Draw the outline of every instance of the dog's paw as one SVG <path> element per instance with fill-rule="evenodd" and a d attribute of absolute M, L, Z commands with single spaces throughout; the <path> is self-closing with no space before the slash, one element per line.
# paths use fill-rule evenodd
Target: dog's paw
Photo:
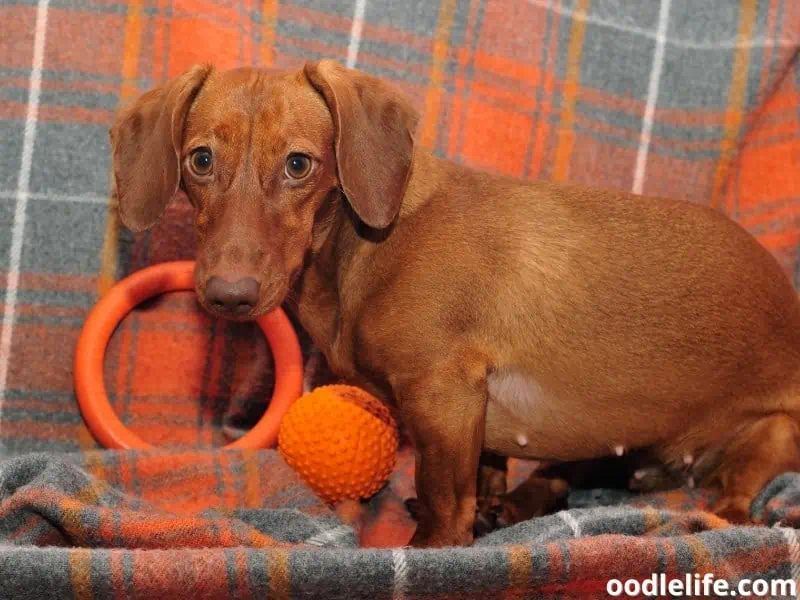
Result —
<path fill-rule="evenodd" d="M 476 509 L 475 522 L 473 528 L 473 533 L 476 538 L 481 537 L 501 528 L 509 526 L 504 517 L 503 501 L 500 496 L 493 495 L 480 498 Z"/>
<path fill-rule="evenodd" d="M 551 479 L 538 477 L 532 477 L 510 492 L 499 496 L 499 506 L 495 507 L 496 517 L 496 528 L 508 527 L 517 523 L 553 513 L 568 507 L 567 499 L 570 489 L 569 485 L 565 480 L 558 478 Z"/>
<path fill-rule="evenodd" d="M 743 496 L 731 496 L 722 498 L 712 507 L 712 512 L 719 517 L 734 524 L 746 524 L 752 522 L 750 511 L 750 499 Z"/>
<path fill-rule="evenodd" d="M 675 488 L 676 484 L 672 476 L 664 466 L 652 466 L 650 467 L 640 468 L 633 472 L 628 483 L 628 490 L 638 492 L 647 493 L 666 490 Z"/>

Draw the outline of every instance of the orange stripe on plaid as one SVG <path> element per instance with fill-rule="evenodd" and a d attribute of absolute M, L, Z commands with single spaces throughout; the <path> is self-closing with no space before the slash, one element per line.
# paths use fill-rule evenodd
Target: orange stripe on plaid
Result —
<path fill-rule="evenodd" d="M 76 292 L 82 292 L 91 293 L 93 289 L 94 278 L 90 276 L 77 274 L 44 273 L 40 272 L 23 272 L 20 276 L 20 289 L 53 290 Z"/>
<path fill-rule="evenodd" d="M 126 517 L 125 513 L 119 526 L 119 534 L 137 548 L 169 548 L 178 545 L 189 548 L 206 548 L 222 545 L 226 547 L 235 547 L 247 542 L 258 548 L 264 548 L 276 546 L 288 546 L 288 544 L 276 542 L 271 536 L 257 532 L 253 534 L 253 530 L 249 528 L 234 532 L 221 528 L 219 536 L 209 525 L 209 520 L 190 517 L 178 517 L 152 518 L 141 522 L 135 517 L 142 513 L 131 513 Z"/>
<path fill-rule="evenodd" d="M 149 502 L 157 505 L 162 509 L 184 514 L 195 514 L 217 506 L 217 498 L 198 494 L 198 490 L 212 490 L 217 482 L 214 475 L 207 473 L 200 475 L 183 473 L 180 481 L 173 481 L 159 489 L 150 489 L 142 494 L 142 498 Z"/>
<path fill-rule="evenodd" d="M 724 116 L 723 112 L 702 107 L 680 108 L 667 108 L 661 107 L 655 110 L 654 121 L 664 125 L 671 125 L 679 128 L 723 126 L 724 122 Z M 609 93 L 605 90 L 588 87 L 580 87 L 581 102 L 598 107 L 640 118 L 645 109 L 646 103 L 633 97 L 617 96 Z M 554 86 L 559 87 L 558 82 Z"/>
<path fill-rule="evenodd" d="M 267 571 L 269 575 L 270 598 L 276 600 L 289 600 L 291 595 L 290 584 L 290 573 L 288 552 L 281 550 L 274 550 L 266 554 L 266 561 Z"/>
<path fill-rule="evenodd" d="M 85 421 L 81 421 L 78 431 L 77 443 L 82 451 L 97 449 L 100 445 L 86 425 Z M 97 477 L 103 477 L 104 473 L 104 468 L 102 460 L 90 455 L 87 461 L 87 466 L 91 473 L 93 469 Z"/>
<path fill-rule="evenodd" d="M 128 324 L 123 324 L 120 328 L 119 336 L 120 336 L 119 356 L 123 358 L 122 363 L 117 365 L 116 372 L 116 390 L 114 408 L 119 412 L 122 408 L 126 396 L 128 392 L 128 378 L 130 369 L 130 365 L 127 358 L 130 356 L 133 342 L 133 338 L 132 327 Z"/>
<path fill-rule="evenodd" d="M 66 498 L 61 502 L 62 518 L 62 524 L 66 533 L 70 534 L 80 532 L 81 525 L 80 516 L 81 503 L 71 498 Z"/>
<path fill-rule="evenodd" d="M 97 449 L 99 444 L 89 429 L 85 422 L 82 422 L 78 430 L 78 445 L 82 451 Z"/>
<path fill-rule="evenodd" d="M 711 206 L 719 208 L 724 197 L 723 191 L 736 149 L 736 142 L 742 127 L 743 115 L 750 63 L 751 44 L 743 43 L 736 47 L 728 100 L 728 106 L 725 116 L 724 134 L 720 146 L 720 154 L 712 186 Z M 744 41 L 752 39 L 757 13 L 757 0 L 741 0 L 740 7 L 739 26 L 737 40 Z"/>
<path fill-rule="evenodd" d="M 4 424 L 3 437 L 7 439 L 18 440 L 36 440 L 45 441 L 49 443 L 63 443 L 74 444 L 77 438 L 80 434 L 79 429 L 84 426 L 83 422 L 78 424 L 58 423 L 48 422 L 45 427 L 41 421 L 24 420 L 26 421 L 12 421 L 6 420 Z"/>
<path fill-rule="evenodd" d="M 264 0 L 262 7 L 263 23 L 261 52 L 262 64 L 265 67 L 271 67 L 274 63 L 275 52 L 274 48 L 275 38 L 275 32 L 278 14 L 279 4 L 279 0 Z"/>
<path fill-rule="evenodd" d="M 248 563 L 247 554 L 241 549 L 234 550 L 235 573 L 244 575 L 236 577 L 236 588 L 235 597 L 241 598 L 254 597 L 254 591 L 250 584 L 250 580 L 246 575 L 248 572 Z"/>
<path fill-rule="evenodd" d="M 800 243 L 800 231 L 796 230 L 784 231 L 772 233 L 757 234 L 758 241 L 767 249 L 774 252 L 780 249 L 795 249 Z"/>
<path fill-rule="evenodd" d="M 462 46 L 457 53 L 458 66 L 454 82 L 455 89 L 449 117 L 449 129 L 448 152 L 450 156 L 457 156 L 459 149 L 459 141 L 461 137 L 461 131 L 463 116 L 463 97 L 465 85 L 465 69 L 471 59 L 470 50 L 473 40 L 476 35 L 475 31 L 481 0 L 471 0 L 470 5 L 467 24 Z"/>
<path fill-rule="evenodd" d="M 548 563 L 550 566 L 550 579 L 556 581 L 563 579 L 567 574 L 565 561 L 561 551 L 556 545 L 548 544 L 547 549 L 548 559 Z"/>
<path fill-rule="evenodd" d="M 630 142 L 629 147 L 633 147 L 641 135 L 637 131 L 624 127 L 613 125 L 603 121 L 586 117 L 580 114 L 576 114 L 572 123 L 582 126 L 586 131 L 613 136 Z M 718 146 L 718 140 L 694 140 L 683 138 L 670 138 L 658 135 L 651 135 L 651 140 L 664 150 L 671 149 L 682 150 L 686 152 L 706 151 L 712 153 Z M 780 132 L 780 136 L 787 135 L 791 131 L 787 128 Z M 770 141 L 774 143 L 776 137 L 779 137 L 777 131 Z"/>
<path fill-rule="evenodd" d="M 449 123 L 448 153 L 451 157 L 455 157 L 458 152 L 463 118 L 464 106 L 463 97 L 465 85 L 465 79 L 463 72 L 459 72 L 454 79 L 454 94 L 450 108 Z M 462 49 L 459 53 L 459 62 L 460 66 L 459 71 L 466 65 L 468 53 L 466 49 Z"/>
<path fill-rule="evenodd" d="M 91 553 L 88 549 L 77 549 L 71 551 L 69 555 L 69 563 L 72 595 L 76 600 L 80 600 L 84 599 L 91 600 L 94 596 L 92 588 L 90 575 Z"/>
<path fill-rule="evenodd" d="M 141 32 L 142 0 L 132 0 L 127 3 L 128 9 L 125 23 L 122 64 L 122 75 L 121 100 L 126 101 L 136 95 L 138 91 L 134 83 L 137 76 L 138 66 L 138 59 L 141 41 Z"/>
<path fill-rule="evenodd" d="M 113 116 L 113 111 L 100 108 L 87 108 L 79 106 L 41 104 L 37 116 L 37 121 L 41 122 L 74 123 L 87 123 L 97 125 L 106 126 L 110 123 Z M 16 120 L 24 122 L 27 115 L 27 104 L 20 102 L 0 102 L 0 112 L 6 120 Z"/>
<path fill-rule="evenodd" d="M 714 561 L 705 544 L 695 535 L 684 537 L 685 544 L 689 547 L 695 566 L 694 570 L 697 574 L 702 575 L 708 572 L 713 572 Z M 714 573 L 720 577 L 720 573 Z"/>
<path fill-rule="evenodd" d="M 553 108 L 552 98 L 556 85 L 553 75 L 555 58 L 558 50 L 558 32 L 561 13 L 560 0 L 556 5 L 555 9 L 551 16 L 552 22 L 549 43 L 546 50 L 547 58 L 543 76 L 540 110 L 540 115 L 535 131 L 533 143 L 533 150 L 530 162 L 529 174 L 530 178 L 537 178 L 541 171 L 544 159 L 546 143 L 551 127 L 549 121 Z"/>
<path fill-rule="evenodd" d="M 188 451 L 179 453 L 179 463 L 173 456 L 156 454 L 148 456 L 140 456 L 136 458 L 136 467 L 137 475 L 144 479 L 154 479 L 173 478 L 187 474 L 194 468 L 208 471 L 209 459 L 208 453 L 200 451 Z"/>
<path fill-rule="evenodd" d="M 123 552 L 112 552 L 110 556 L 110 578 L 114 592 L 116 598 L 125 599 L 128 597 L 125 581 L 125 574 L 123 562 Z"/>
<path fill-rule="evenodd" d="M 562 107 L 559 130 L 552 177 L 553 181 L 566 181 L 569 174 L 569 164 L 574 144 L 575 135 L 572 127 L 575 116 L 575 105 L 580 75 L 580 66 L 586 27 L 586 17 L 592 0 L 578 0 L 574 13 L 567 58 L 567 63 L 565 87 L 562 97 Z"/>
<path fill-rule="evenodd" d="M 42 526 L 42 518 L 38 514 L 30 515 L 30 514 L 23 517 L 23 521 L 21 525 L 13 530 L 13 531 L 4 538 L 5 543 L 12 543 L 27 537 L 31 537 L 34 532 Z"/>
<path fill-rule="evenodd" d="M 141 330 L 163 330 L 168 329 L 185 333 L 199 333 L 208 334 L 211 325 L 214 321 L 201 313 L 197 312 L 193 306 L 180 307 L 176 306 L 172 308 L 159 307 L 159 313 L 149 313 L 145 311 L 136 311 L 139 326 Z M 192 312 L 181 312 L 181 310 L 189 310 Z"/>
<path fill-rule="evenodd" d="M 508 556 L 509 560 L 508 571 L 508 585 L 509 589 L 506 598 L 514 598 L 519 597 L 519 591 L 527 588 L 531 579 L 532 561 L 531 553 L 525 546 L 517 545 L 513 545 L 508 548 Z"/>
<path fill-rule="evenodd" d="M 200 0 L 200 2 L 187 1 L 175 2 L 171 0 L 159 0 L 165 9 L 171 9 L 172 19 L 167 16 L 169 20 L 189 19 L 208 20 L 221 29 L 230 29 L 238 27 L 242 18 L 241 8 L 245 8 L 238 3 Z M 166 16 L 166 10 L 160 13 Z"/>
<path fill-rule="evenodd" d="M 130 410 L 136 414 L 129 417 L 134 421 L 142 424 L 163 421 L 171 421 L 174 427 L 174 421 L 182 419 L 187 422 L 192 421 L 192 429 L 196 424 L 198 406 L 195 399 L 172 398 L 166 401 L 163 396 L 155 397 L 139 397 L 135 398 Z M 187 395 L 192 395 L 193 391 L 187 391 Z"/>
<path fill-rule="evenodd" d="M 766 90 L 770 71 L 769 67 L 773 51 L 773 46 L 769 44 L 765 44 L 763 48 L 762 55 L 760 90 Z M 767 16 L 766 33 L 765 38 L 770 39 L 774 38 L 776 29 L 777 19 L 777 4 L 776 0 L 768 0 Z"/>
<path fill-rule="evenodd" d="M 430 71 L 426 65 L 406 62 L 396 59 L 379 56 L 367 53 L 359 53 L 359 65 L 368 65 L 378 67 L 390 72 L 381 77 L 411 95 L 413 100 L 418 100 L 422 103 L 428 90 L 428 86 L 408 80 L 410 75 L 415 75 L 421 78 L 427 77 Z M 347 48 L 320 38 L 315 39 L 295 38 L 291 36 L 275 34 L 276 43 L 292 47 L 296 50 L 303 50 L 337 59 L 344 63 L 347 53 Z M 288 58 L 288 65 L 292 68 L 298 68 L 298 58 L 292 56 Z"/>
<path fill-rule="evenodd" d="M 779 140 L 782 142 L 800 140 L 800 123 L 794 114 L 784 113 L 779 115 L 766 116 L 760 119 L 758 130 L 753 132 L 749 137 L 743 152 L 767 145 L 775 144 Z"/>
<path fill-rule="evenodd" d="M 477 80 L 472 82 L 471 90 L 476 98 L 479 97 L 490 99 L 504 103 L 515 112 L 526 111 L 531 111 L 535 109 L 536 105 L 535 97 L 530 94 L 508 89 L 499 88 L 491 84 L 487 84 Z"/>
<path fill-rule="evenodd" d="M 761 143 L 755 146 L 747 145 L 743 150 L 739 161 L 748 174 L 739 182 L 740 208 L 753 208 L 765 202 L 793 198 L 800 196 L 800 180 L 790 165 L 797 165 L 800 154 L 800 139 L 788 137 L 767 144 Z M 779 167 L 785 165 L 784 169 Z"/>
<path fill-rule="evenodd" d="M 477 70 L 483 70 L 532 87 L 538 85 L 541 79 L 541 70 L 537 67 L 533 65 L 522 63 L 506 57 L 495 55 L 481 51 L 476 51 L 474 58 L 474 65 Z"/>
<path fill-rule="evenodd" d="M 649 506 L 645 506 L 642 510 L 643 514 L 644 528 L 645 531 L 650 531 L 660 526 L 661 522 L 661 517 L 659 512 L 655 509 Z"/>
<path fill-rule="evenodd" d="M 260 481 L 256 450 L 244 450 L 243 455 L 245 484 L 245 508 L 258 508 L 261 504 Z"/>
<path fill-rule="evenodd" d="M 153 34 L 151 50 L 152 56 L 152 70 L 151 77 L 154 82 L 161 82 L 170 77 L 170 73 L 165 73 L 165 62 L 169 61 L 166 55 L 165 48 L 169 37 L 168 30 L 172 26 L 172 19 L 166 18 L 166 12 L 168 4 L 166 0 L 158 0 L 154 27 L 152 27 Z M 205 8 L 207 11 L 208 4 Z"/>
<path fill-rule="evenodd" d="M 335 15 L 329 12 L 306 8 L 290 2 L 281 6 L 281 14 L 282 20 L 296 23 L 331 32 L 349 36 L 352 30 L 352 17 Z M 368 19 L 363 23 L 362 40 L 369 40 L 387 44 L 396 45 L 423 53 L 431 53 L 435 41 L 423 34 L 398 28 L 385 24 L 372 24 Z"/>
<path fill-rule="evenodd" d="M 800 196 L 788 199 L 782 199 L 775 201 L 766 201 L 754 206 L 749 210 L 740 212 L 738 222 L 743 225 L 754 224 L 760 223 L 767 224 L 776 217 L 781 216 L 785 218 L 794 218 L 800 211 Z"/>
<path fill-rule="evenodd" d="M 227 327 L 225 320 L 217 320 L 214 324 L 214 339 L 210 351 L 209 377 L 206 392 L 208 396 L 213 398 L 219 394 L 223 376 L 223 362 L 225 347 L 225 334 Z"/>
<path fill-rule="evenodd" d="M 128 4 L 128 11 L 125 22 L 122 64 L 122 83 L 120 93 L 120 105 L 125 104 L 139 92 L 134 83 L 137 76 L 139 55 L 141 42 L 141 30 L 142 4 L 141 0 L 131 0 Z M 109 207 L 101 252 L 101 264 L 97 287 L 98 295 L 103 296 L 112 287 L 116 280 L 118 243 L 120 228 L 120 224 L 115 211 L 115 199 L 112 195 Z M 110 173 L 109 180 L 114 177 Z"/>
<path fill-rule="evenodd" d="M 448 40 L 453 21 L 456 4 L 455 0 L 441 0 L 436 31 L 434 41 L 430 74 L 430 83 L 425 97 L 423 119 L 419 140 L 420 144 L 426 148 L 432 148 L 435 144 L 438 125 L 442 92 L 442 84 L 444 68 L 448 50 Z"/>
<path fill-rule="evenodd" d="M 117 94 L 119 87 L 116 83 L 86 79 L 64 80 L 55 80 L 42 77 L 41 92 L 85 92 L 89 94 Z M 27 90 L 29 83 L 29 79 L 16 76 L 0 76 L 0 88 L 8 89 L 14 87 Z M 27 102 L 23 103 L 27 108 Z"/>
<path fill-rule="evenodd" d="M 63 307 L 55 305 L 41 305 L 37 304 L 29 305 L 21 305 L 17 304 L 15 312 L 18 318 L 21 317 L 37 321 L 48 318 L 53 319 L 79 321 L 81 325 L 86 317 L 86 312 L 84 308 Z M 0 310 L 5 310 L 5 304 L 0 302 Z M 0 288 L 3 284 L 2 278 L 0 278 Z"/>
<path fill-rule="evenodd" d="M 194 448 L 198 446 L 198 431 L 196 425 L 187 423 L 185 427 L 179 427 L 172 423 L 159 422 L 155 419 L 143 419 L 136 414 L 129 417 L 128 424 L 129 428 L 146 442 L 158 447 L 167 446 L 186 448 Z M 210 436 L 204 436 L 203 446 L 211 446 Z M 205 435 L 205 427 L 200 433 Z"/>
<path fill-rule="evenodd" d="M 220 463 L 220 473 L 219 477 L 221 486 L 221 494 L 220 503 L 223 508 L 232 510 L 240 506 L 241 489 L 234 480 L 235 475 L 231 463 L 232 453 L 223 452 L 218 454 L 217 457 Z"/>
<path fill-rule="evenodd" d="M 25 411 L 29 413 L 37 413 L 38 416 L 63 414 L 70 411 L 73 406 L 74 400 L 65 398 L 56 402 L 48 400 L 16 398 L 11 397 L 4 400 L 5 405 L 10 409 Z M 65 395 L 69 392 L 64 391 Z"/>

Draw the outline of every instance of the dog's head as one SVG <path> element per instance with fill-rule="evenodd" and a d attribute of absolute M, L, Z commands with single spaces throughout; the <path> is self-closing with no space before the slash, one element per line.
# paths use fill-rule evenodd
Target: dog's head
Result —
<path fill-rule="evenodd" d="M 370 228 L 387 228 L 398 215 L 411 167 L 413 136 L 418 117 L 408 100 L 387 84 L 362 72 L 346 69 L 330 60 L 306 64 L 302 70 L 274 74 L 249 67 L 218 73 L 209 66 L 196 66 L 164 85 L 146 93 L 120 112 L 110 132 L 113 154 L 113 169 L 122 223 L 135 232 L 148 229 L 160 218 L 173 198 L 184 193 L 196 210 L 197 256 L 195 279 L 198 299 L 209 311 L 228 318 L 246 319 L 262 315 L 281 304 L 306 261 L 306 255 L 345 198 L 355 215 Z"/>

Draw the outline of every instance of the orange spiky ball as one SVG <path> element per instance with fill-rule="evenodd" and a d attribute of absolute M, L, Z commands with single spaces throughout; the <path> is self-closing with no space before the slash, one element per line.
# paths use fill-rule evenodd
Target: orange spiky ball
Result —
<path fill-rule="evenodd" d="M 360 388 L 346 385 L 330 385 L 320 387 L 304 395 L 293 404 L 282 420 L 278 440 L 279 450 L 284 459 L 326 503 L 335 504 L 345 499 L 356 500 L 366 499 L 378 492 L 388 480 L 396 464 L 398 444 L 398 434 L 396 424 L 387 407 L 376 398 Z"/>

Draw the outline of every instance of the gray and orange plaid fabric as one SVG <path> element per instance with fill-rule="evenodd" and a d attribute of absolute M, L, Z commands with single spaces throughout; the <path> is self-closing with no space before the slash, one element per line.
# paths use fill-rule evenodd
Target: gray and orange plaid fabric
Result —
<path fill-rule="evenodd" d="M 451 598 L 604 597 L 607 578 L 713 573 L 722 578 L 800 578 L 800 475 L 784 474 L 765 490 L 755 507 L 769 527 L 735 528 L 705 512 L 709 498 L 691 489 L 651 497 L 572 496 L 571 510 L 489 535 L 472 548 L 422 552 L 402 548 L 413 526 L 401 503 L 413 490 L 413 462 L 406 447 L 389 486 L 347 520 L 321 504 L 274 452 L 220 452 L 227 430 L 252 424 L 269 397 L 272 369 L 268 349 L 254 326 L 215 321 L 198 310 L 190 294 L 174 294 L 150 302 L 126 318 L 113 337 L 104 375 L 113 405 L 129 427 L 161 449 L 150 452 L 111 452 L 100 450 L 80 418 L 71 382 L 74 345 L 88 311 L 107 287 L 127 274 L 152 263 L 194 256 L 189 206 L 176 204 L 154 230 L 135 238 L 109 217 L 109 125 L 116 108 L 197 62 L 213 62 L 219 69 L 248 64 L 276 68 L 299 66 L 304 60 L 331 57 L 389 79 L 412 98 L 422 113 L 418 143 L 474 167 L 525 177 L 568 181 L 686 199 L 725 211 L 758 237 L 800 289 L 800 3 L 794 0 L 417 0 L 406 2 L 387 0 L 6 0 L 0 3 L 0 574 L 0 598 L 224 598 L 258 596 L 282 598 Z"/>

